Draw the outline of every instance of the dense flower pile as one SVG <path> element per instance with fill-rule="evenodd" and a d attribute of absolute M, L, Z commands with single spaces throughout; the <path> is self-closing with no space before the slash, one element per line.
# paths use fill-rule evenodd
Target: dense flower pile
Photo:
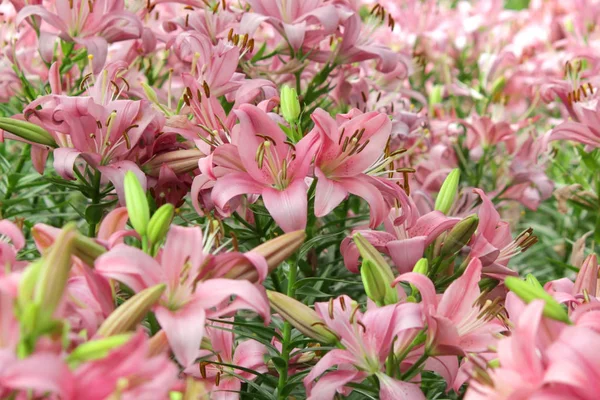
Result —
<path fill-rule="evenodd" d="M 3 0 L 0 6 L 2 49 L 0 72 L 0 395 L 2 399 L 386 399 L 596 399 L 600 390 L 600 271 L 593 243 L 600 243 L 600 58 L 600 1 L 292 0 Z"/>

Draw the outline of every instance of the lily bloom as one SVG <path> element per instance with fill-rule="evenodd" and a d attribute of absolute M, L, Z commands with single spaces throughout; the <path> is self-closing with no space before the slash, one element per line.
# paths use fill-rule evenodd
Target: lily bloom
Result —
<path fill-rule="evenodd" d="M 310 400 L 322 400 L 333 399 L 337 393 L 348 394 L 349 390 L 344 387 L 351 382 L 361 382 L 369 376 L 376 376 L 380 383 L 380 398 L 385 400 L 400 399 L 426 399 L 418 385 L 398 380 L 384 374 L 385 362 L 391 351 L 394 338 L 405 330 L 423 327 L 420 307 L 414 303 L 407 303 L 376 308 L 372 307 L 363 314 L 348 296 L 342 296 L 329 302 L 315 304 L 315 310 L 324 321 L 330 331 L 338 335 L 342 348 L 331 350 L 315 365 L 303 381 Z M 338 366 L 338 370 L 330 370 L 333 366 Z"/>
<path fill-rule="evenodd" d="M 260 194 L 267 209 L 284 232 L 304 229 L 307 221 L 307 187 L 305 179 L 318 142 L 317 134 L 309 134 L 295 144 L 289 142 L 287 136 L 265 112 L 252 105 L 242 105 L 236 112 L 240 122 L 236 130 L 232 132 L 232 142 L 236 145 L 239 158 L 233 164 L 241 164 L 241 168 L 237 171 L 225 174 L 217 179 L 212 192 L 212 199 L 215 205 L 222 210 L 226 210 L 230 200 L 245 194 Z"/>
<path fill-rule="evenodd" d="M 591 254 L 586 258 L 577 275 L 575 282 L 567 278 L 563 278 L 548 282 L 544 287 L 556 300 L 562 303 L 566 303 L 572 308 L 578 305 L 582 305 L 591 301 L 596 302 L 600 294 L 598 284 L 598 277 L 599 267 L 596 254 Z"/>
<path fill-rule="evenodd" d="M 21 264 L 16 259 L 17 254 L 25 245 L 25 237 L 19 228 L 15 224 L 8 220 L 0 220 L 0 264 L 6 268 L 12 269 L 12 268 Z"/>
<path fill-rule="evenodd" d="M 125 400 L 142 399 L 167 399 L 170 391 L 177 382 L 178 369 L 165 353 L 158 354 L 153 356 L 149 355 L 150 351 L 149 341 L 143 330 L 138 330 L 125 344 L 111 351 L 103 358 L 84 363 L 73 371 L 74 386 L 72 399 L 84 398 L 92 400 L 100 400 L 115 397 Z"/>
<path fill-rule="evenodd" d="M 226 319 L 225 322 L 212 322 L 206 329 L 207 336 L 211 344 L 212 354 L 209 358 L 203 358 L 198 375 L 198 366 L 190 366 L 188 373 L 214 383 L 211 392 L 211 399 L 222 400 L 233 400 L 238 399 L 242 381 L 239 377 L 248 380 L 253 380 L 260 374 L 268 371 L 264 357 L 267 353 L 267 348 L 256 340 L 244 340 L 235 345 L 234 335 L 228 322 L 233 322 L 233 319 Z M 212 364 L 211 361 L 232 365 L 236 365 L 246 369 L 242 370 L 226 365 Z M 255 371 L 255 375 L 246 370 Z"/>
<path fill-rule="evenodd" d="M 483 305 L 479 305 L 481 294 L 479 287 L 482 271 L 482 265 L 480 259 L 474 258 L 468 265 L 462 276 L 453 282 L 439 298 L 436 294 L 434 285 L 429 278 L 419 273 L 411 272 L 398 276 L 394 281 L 393 285 L 403 282 L 411 283 L 420 291 L 429 333 L 426 346 L 432 355 L 462 355 L 468 352 L 485 352 L 493 339 L 493 335 L 507 329 L 496 316 L 499 311 L 498 303 L 489 300 Z"/>
<path fill-rule="evenodd" d="M 248 0 L 253 13 L 245 13 L 240 24 L 244 29 L 246 33 L 251 33 L 263 22 L 267 22 L 275 28 L 289 43 L 295 49 L 299 49 L 304 44 L 321 38 L 335 31 L 338 26 L 339 20 L 338 11 L 334 5 L 323 0 Z M 324 29 L 309 29 L 309 25 L 320 24 Z"/>
<path fill-rule="evenodd" d="M 409 198 L 409 207 L 412 211 L 410 217 L 405 216 L 409 208 L 405 207 L 401 210 L 393 207 L 384 223 L 385 231 L 363 230 L 354 231 L 359 233 L 377 249 L 391 257 L 399 272 L 403 273 L 411 271 L 417 261 L 422 258 L 425 250 L 440 234 L 451 229 L 460 219 L 449 217 L 438 211 L 433 211 L 420 216 L 413 200 Z M 350 235 L 343 240 L 340 246 L 340 250 L 344 258 L 344 263 L 349 270 L 358 273 L 358 251 Z M 407 218 L 402 222 L 398 222 L 403 215 Z"/>
<path fill-rule="evenodd" d="M 172 226 L 167 236 L 164 247 L 156 259 L 136 248 L 120 244 L 96 260 L 95 269 L 103 276 L 124 283 L 135 292 L 163 283 L 167 283 L 167 288 L 154 311 L 157 319 L 166 334 L 170 346 L 177 360 L 185 367 L 191 365 L 200 354 L 200 345 L 204 332 L 205 318 L 218 318 L 239 309 L 253 309 L 268 322 L 270 315 L 269 305 L 263 288 L 246 281 L 227 279 L 215 279 L 203 280 L 205 276 L 217 269 L 218 265 L 212 264 L 208 251 L 212 246 L 213 234 L 204 242 L 202 230 L 198 227 L 189 228 Z M 266 274 L 267 266 L 264 258 L 250 252 L 238 258 L 246 258 L 259 269 L 264 271 L 260 276 Z M 237 296 L 233 301 L 228 301 L 232 296 Z M 205 242 L 204 249 L 198 246 Z"/>
<path fill-rule="evenodd" d="M 53 151 L 55 169 L 64 179 L 74 179 L 75 175 L 74 170 L 76 161 L 80 156 L 91 166 L 99 170 L 115 187 L 119 198 L 123 198 L 123 177 L 127 170 L 133 171 L 145 187 L 146 176 L 135 162 L 152 142 L 164 124 L 164 119 L 147 100 L 134 101 L 118 98 L 128 84 L 121 76 L 126 67 L 122 62 L 108 65 L 95 79 L 95 83 L 87 92 L 87 96 L 74 97 L 55 94 L 40 97 L 26 107 L 24 114 L 27 119 L 43 127 L 53 135 L 59 147 Z"/>
<path fill-rule="evenodd" d="M 141 21 L 136 15 L 126 10 L 124 0 L 55 0 L 52 12 L 48 6 L 36 5 L 24 6 L 17 16 L 16 25 L 20 24 L 28 17 L 37 16 L 53 28 L 52 32 L 42 28 L 40 32 L 40 53 L 48 63 L 53 59 L 55 39 L 59 38 L 67 42 L 74 42 L 87 48 L 89 54 L 93 55 L 94 72 L 98 72 L 105 64 L 109 43 L 139 38 L 143 35 L 143 27 Z"/>
<path fill-rule="evenodd" d="M 527 249 L 537 242 L 537 237 L 533 235 L 531 228 L 525 231 L 513 239 L 510 232 L 510 228 L 509 224 L 501 219 L 491 200 L 487 196 L 481 189 L 473 189 L 480 196 L 482 203 L 478 211 L 479 221 L 477 233 L 472 240 L 470 256 L 479 259 L 483 266 L 483 273 L 492 278 L 501 280 L 506 276 L 517 276 L 516 272 L 507 267 L 507 265 L 511 258 Z"/>
<path fill-rule="evenodd" d="M 315 216 L 320 217 L 327 215 L 351 193 L 365 199 L 370 207 L 370 227 L 375 228 L 384 220 L 392 205 L 400 196 L 398 192 L 400 188 L 385 179 L 377 176 L 390 172 L 385 169 L 394 161 L 395 154 L 387 155 L 385 151 L 391 132 L 392 124 L 387 115 L 377 112 L 363 113 L 355 109 L 344 115 L 339 115 L 334 119 L 322 109 L 317 109 L 312 116 L 315 126 L 312 132 L 317 132 L 321 141 L 321 146 L 315 160 L 315 174 L 317 181 L 315 196 Z"/>

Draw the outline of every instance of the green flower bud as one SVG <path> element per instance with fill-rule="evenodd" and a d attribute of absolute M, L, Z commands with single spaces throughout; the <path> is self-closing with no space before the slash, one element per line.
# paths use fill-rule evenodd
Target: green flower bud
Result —
<path fill-rule="evenodd" d="M 332 344 L 338 342 L 338 337 L 327 328 L 324 322 L 315 311 L 302 303 L 292 298 L 280 293 L 267 290 L 267 295 L 273 310 L 303 334 L 316 340 L 323 343 L 328 343 Z"/>
<path fill-rule="evenodd" d="M 150 243 L 154 244 L 159 243 L 163 240 L 169 229 L 174 216 L 175 210 L 174 205 L 167 203 L 160 207 L 154 214 L 150 220 L 148 226 L 147 235 Z"/>
<path fill-rule="evenodd" d="M 477 228 L 479 221 L 478 216 L 474 214 L 465 218 L 456 224 L 448 233 L 445 239 L 440 252 L 440 257 L 445 258 L 454 254 L 464 247 L 470 240 Z"/>
<path fill-rule="evenodd" d="M 452 206 L 455 199 L 460 178 L 460 169 L 453 169 L 450 173 L 446 178 L 442 185 L 436 200 L 435 205 L 435 210 L 439 211 L 445 214 L 447 214 Z"/>
<path fill-rule="evenodd" d="M 96 259 L 107 251 L 105 247 L 99 244 L 94 240 L 88 237 L 78 234 L 75 239 L 74 244 L 73 255 L 79 258 L 88 265 L 93 266 Z"/>
<path fill-rule="evenodd" d="M 394 304 L 398 302 L 398 297 L 397 290 L 391 287 L 394 280 L 394 275 L 392 269 L 379 252 L 378 250 L 361 235 L 358 233 L 354 233 L 353 239 L 363 259 L 363 268 L 365 260 L 369 262 L 369 271 L 366 271 L 372 278 L 377 280 L 377 283 L 373 282 L 369 282 L 371 287 L 368 290 L 374 289 L 375 285 L 382 290 L 385 289 L 385 295 L 383 301 L 384 304 Z M 363 284 L 365 281 L 364 276 L 363 278 Z M 367 290 L 366 285 L 364 290 Z"/>
<path fill-rule="evenodd" d="M 102 359 L 112 350 L 124 344 L 132 337 L 132 333 L 125 333 L 83 343 L 73 350 L 66 359 L 69 365 L 72 369 L 76 368 L 80 363 L 88 361 Z"/>
<path fill-rule="evenodd" d="M 383 279 L 375 265 L 369 260 L 364 260 L 361 267 L 360 272 L 365 291 L 369 298 L 379 305 L 383 305 L 386 294 L 386 288 L 385 280 Z"/>
<path fill-rule="evenodd" d="M 501 76 L 495 80 L 492 84 L 491 90 L 491 94 L 490 95 L 492 99 L 496 99 L 497 97 L 501 95 L 503 90 L 506 85 L 506 78 L 503 76 Z"/>
<path fill-rule="evenodd" d="M 281 90 L 280 103 L 280 107 L 284 118 L 289 124 L 297 122 L 300 114 L 300 105 L 296 89 L 290 87 L 286 85 L 284 85 Z"/>
<path fill-rule="evenodd" d="M 150 217 L 149 208 L 145 193 L 139 181 L 134 173 L 129 171 L 125 174 L 124 185 L 126 205 L 130 221 L 132 225 L 138 234 L 143 237 L 146 233 Z"/>
<path fill-rule="evenodd" d="M 427 275 L 429 266 L 428 261 L 426 258 L 420 258 L 422 259 L 418 260 L 413 269 L 413 272 L 422 274 L 423 275 Z"/>
<path fill-rule="evenodd" d="M 429 104 L 432 105 L 438 104 L 442 102 L 443 89 L 444 89 L 443 85 L 434 85 L 430 93 L 429 98 Z"/>
<path fill-rule="evenodd" d="M 159 300 L 166 288 L 166 284 L 159 284 L 141 291 L 127 300 L 108 316 L 98 329 L 97 336 L 107 337 L 135 330 L 136 326 L 140 323 L 153 306 Z"/>
<path fill-rule="evenodd" d="M 7 131 L 27 141 L 40 144 L 54 148 L 58 147 L 55 141 L 49 132 L 35 124 L 29 122 L 11 118 L 1 117 L 0 120 L 0 129 Z"/>
<path fill-rule="evenodd" d="M 69 224 L 64 227 L 47 253 L 42 259 L 43 265 L 34 295 L 34 302 L 42 307 L 44 313 L 51 317 L 61 301 L 69 276 L 72 263 L 71 257 L 73 253 L 75 239 L 77 235 L 74 224 Z"/>
<path fill-rule="evenodd" d="M 545 303 L 543 313 L 546 317 L 570 324 L 571 323 L 567 311 L 548 293 L 537 283 L 531 283 L 531 280 L 527 282 L 515 277 L 506 277 L 505 282 L 505 286 L 523 300 L 527 304 L 537 299 L 542 299 Z"/>

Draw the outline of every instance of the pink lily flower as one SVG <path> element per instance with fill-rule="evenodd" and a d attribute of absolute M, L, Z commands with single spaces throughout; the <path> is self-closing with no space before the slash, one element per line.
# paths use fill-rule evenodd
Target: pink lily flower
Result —
<path fill-rule="evenodd" d="M 212 199 L 218 208 L 225 211 L 230 200 L 244 194 L 260 194 L 267 209 L 284 232 L 305 229 L 308 208 L 306 178 L 311 161 L 316 151 L 317 134 L 309 134 L 295 144 L 290 143 L 285 134 L 265 112 L 252 105 L 242 105 L 236 112 L 241 124 L 232 133 L 232 142 L 237 145 L 239 160 L 232 164 L 241 164 L 243 169 L 229 173 L 217 179 L 212 192 Z"/>
<path fill-rule="evenodd" d="M 18 14 L 16 24 L 20 24 L 27 18 L 33 16 L 39 17 L 54 29 L 53 33 L 42 29 L 40 33 L 40 52 L 46 62 L 51 62 L 54 52 L 54 44 L 57 37 L 68 42 L 74 42 L 87 48 L 89 54 L 94 55 L 93 64 L 96 73 L 105 65 L 109 43 L 132 39 L 141 38 L 143 31 L 143 27 L 139 18 L 125 9 L 125 4 L 123 0 L 95 0 L 91 1 L 79 0 L 55 0 L 53 13 L 47 6 L 37 5 L 25 6 Z"/>
<path fill-rule="evenodd" d="M 214 235 L 208 237 L 203 249 L 200 244 L 204 243 L 203 234 L 199 227 L 188 228 L 172 226 L 168 234 L 164 248 L 155 259 L 138 249 L 124 245 L 118 245 L 96 260 L 95 269 L 103 276 L 124 283 L 135 292 L 162 283 L 167 283 L 167 288 L 159 304 L 154 310 L 158 321 L 165 332 L 171 348 L 177 360 L 185 367 L 191 366 L 200 353 L 200 345 L 204 332 L 204 325 L 206 318 L 218 318 L 239 309 L 253 309 L 268 322 L 270 317 L 269 305 L 264 289 L 249 282 L 226 279 L 216 279 L 202 280 L 209 274 L 218 270 L 219 264 L 206 253 L 212 246 Z M 259 276 L 264 277 L 268 268 L 264 258 L 250 252 L 237 257 L 248 259 L 259 271 Z M 235 301 L 229 301 L 230 297 L 236 295 Z"/>
<path fill-rule="evenodd" d="M 369 376 L 376 376 L 380 383 L 380 398 L 388 400 L 397 399 L 426 399 L 418 385 L 398 380 L 385 374 L 384 369 L 385 361 L 392 350 L 392 344 L 396 336 L 406 330 L 423 327 L 421 311 L 416 303 L 407 303 L 376 308 L 370 308 L 364 313 L 358 310 L 359 306 L 347 296 L 342 296 L 329 302 L 315 304 L 315 309 L 331 331 L 339 336 L 342 348 L 331 350 L 315 365 L 303 381 L 310 400 L 322 400 L 333 399 L 337 393 L 348 394 L 345 386 L 351 382 L 361 382 Z M 334 366 L 338 366 L 337 370 L 329 371 Z"/>
<path fill-rule="evenodd" d="M 467 129 L 467 138 L 466 145 L 469 150 L 470 157 L 475 160 L 480 159 L 483 154 L 484 149 L 502 142 L 506 144 L 508 152 L 512 154 L 515 150 L 517 145 L 516 141 L 517 137 L 509 124 L 503 121 L 496 123 L 492 121 L 489 117 L 480 117 L 476 116 L 471 122 L 462 121 L 462 123 Z"/>
<path fill-rule="evenodd" d="M 391 257 L 398 271 L 402 273 L 411 271 L 417 261 L 422 258 L 425 250 L 440 234 L 451 229 L 461 219 L 449 217 L 438 211 L 432 211 L 420 216 L 418 211 L 412 199 L 408 198 L 408 207 L 404 207 L 400 210 L 394 207 L 384 222 L 385 231 L 361 230 L 354 231 L 364 236 L 375 248 Z M 350 271 L 358 273 L 358 251 L 350 235 L 342 241 L 340 248 L 346 266 Z M 407 209 L 413 210 L 409 216 L 405 215 Z M 398 222 L 402 216 L 406 217 L 403 222 Z"/>
<path fill-rule="evenodd" d="M 72 399 L 73 389 L 73 377 L 66 364 L 59 355 L 45 352 L 36 353 L 24 359 L 18 359 L 13 350 L 0 350 L 0 398 L 11 398 L 15 393 L 20 397 L 16 399 L 23 399 L 41 396 L 48 393 L 58 396 L 63 399 Z"/>
<path fill-rule="evenodd" d="M 479 287 L 482 271 L 482 265 L 480 259 L 474 258 L 468 265 L 462 276 L 452 283 L 439 298 L 436 294 L 434 285 L 429 278 L 422 274 L 411 272 L 398 276 L 394 281 L 393 285 L 403 282 L 411 283 L 418 289 L 422 297 L 423 310 L 428 326 L 428 337 L 426 346 L 432 355 L 462 355 L 468 352 L 486 352 L 496 333 L 507 330 L 496 316 L 499 310 L 497 302 L 488 301 L 483 305 L 476 304 L 482 296 Z"/>
<path fill-rule="evenodd" d="M 164 119 L 153 109 L 151 104 L 145 100 L 136 101 L 117 99 L 128 83 L 120 78 L 126 66 L 121 63 L 111 64 L 96 77 L 96 84 L 88 90 L 88 96 L 71 97 L 62 95 L 49 95 L 38 98 L 25 109 L 24 114 L 30 121 L 40 125 L 53 134 L 59 147 L 53 151 L 54 157 L 54 168 L 64 179 L 75 179 L 74 169 L 76 161 L 80 156 L 91 166 L 101 171 L 105 178 L 112 182 L 120 199 L 124 198 L 122 184 L 125 172 L 129 170 L 133 171 L 145 187 L 146 176 L 135 162 L 143 150 L 150 145 L 164 124 Z M 120 88 L 116 82 L 121 81 Z"/>
<path fill-rule="evenodd" d="M 338 64 L 350 64 L 375 59 L 377 60 L 377 70 L 385 73 L 389 73 L 393 72 L 395 77 L 402 79 L 408 76 L 412 71 L 412 63 L 409 58 L 400 53 L 380 44 L 373 40 L 374 30 L 379 28 L 380 20 L 371 25 L 362 23 L 359 13 L 354 13 L 343 22 L 344 30 L 340 41 L 333 51 L 329 50 L 314 51 L 310 53 L 309 58 L 319 62 L 326 62 L 334 58 Z"/>
<path fill-rule="evenodd" d="M 25 237 L 19 228 L 15 224 L 8 220 L 4 220 L 0 219 L 0 265 L 5 266 L 3 267 L 13 271 L 14 267 L 19 267 L 22 263 L 16 260 L 17 253 L 25 246 Z"/>
<path fill-rule="evenodd" d="M 390 171 L 385 170 L 389 163 L 393 163 L 394 155 L 386 155 L 384 151 L 389 140 L 392 124 L 386 114 L 375 112 L 363 113 L 355 109 L 344 115 L 339 115 L 334 119 L 322 109 L 318 109 L 311 115 L 316 127 L 312 130 L 321 138 L 321 147 L 315 159 L 315 175 L 318 179 L 315 194 L 315 216 L 320 217 L 327 215 L 351 193 L 365 199 L 370 207 L 370 228 L 379 226 L 389 212 L 391 207 L 402 195 L 398 193 L 401 189 L 392 183 L 377 176 Z"/>
<path fill-rule="evenodd" d="M 567 278 L 562 278 L 548 282 L 544 287 L 546 291 L 553 295 L 556 300 L 561 303 L 567 303 L 571 309 L 583 304 L 590 302 L 597 302 L 600 294 L 598 282 L 599 265 L 596 254 L 590 254 L 585 260 L 578 273 L 575 282 Z"/>
<path fill-rule="evenodd" d="M 570 118 L 557 126 L 545 135 L 544 142 L 547 145 L 550 141 L 561 140 L 568 140 L 578 142 L 586 145 L 587 151 L 600 147 L 600 131 L 598 128 L 598 124 L 600 112 L 600 104 L 598 101 L 598 90 L 593 87 L 591 81 L 582 85 L 578 74 L 569 74 L 571 67 L 567 63 L 567 72 L 570 76 L 571 83 L 565 82 L 561 82 L 557 84 L 548 84 L 545 90 L 546 100 L 550 100 L 550 94 L 557 94 L 566 107 Z M 593 77 L 592 81 L 596 84 L 598 79 Z"/>
<path fill-rule="evenodd" d="M 479 219 L 478 232 L 472 240 L 470 256 L 476 258 L 480 259 L 483 266 L 483 274 L 492 278 L 501 280 L 506 276 L 516 276 L 517 272 L 510 269 L 507 265 L 511 258 L 523 251 L 524 251 L 537 242 L 537 237 L 533 236 L 531 229 L 525 231 L 514 239 L 511 236 L 509 224 L 501 219 L 492 202 L 481 189 L 473 189 L 480 196 L 482 203 L 478 212 Z"/>
<path fill-rule="evenodd" d="M 262 344 L 254 340 L 241 341 L 235 346 L 234 334 L 231 330 L 231 324 L 223 322 L 214 322 L 206 327 L 206 333 L 212 346 L 212 355 L 209 359 L 204 358 L 198 375 L 198 367 L 194 366 L 190 367 L 188 372 L 195 376 L 200 377 L 212 383 L 211 398 L 218 400 L 233 400 L 238 399 L 242 382 L 239 377 L 250 381 L 256 378 L 259 374 L 267 372 L 268 368 L 265 363 L 264 357 L 267 353 L 267 348 Z M 211 364 L 211 360 L 217 362 L 225 364 L 236 365 L 256 372 L 256 374 L 225 365 Z M 233 319 L 225 319 L 225 321 L 233 322 Z"/>
<path fill-rule="evenodd" d="M 143 330 L 138 330 L 128 342 L 112 351 L 102 359 L 87 362 L 78 367 L 73 373 L 74 385 L 72 399 L 86 398 L 92 400 L 103 400 L 114 396 L 123 400 L 146 399 L 168 399 L 170 391 L 177 382 L 178 369 L 165 353 L 149 356 L 149 342 Z"/>
<path fill-rule="evenodd" d="M 338 10 L 334 4 L 325 0 L 248 0 L 253 12 L 244 14 L 239 26 L 244 27 L 244 33 L 251 33 L 263 22 L 267 22 L 283 36 L 296 51 L 304 44 L 321 38 L 335 31 L 339 22 Z M 309 30 L 309 25 L 320 24 L 324 29 Z"/>

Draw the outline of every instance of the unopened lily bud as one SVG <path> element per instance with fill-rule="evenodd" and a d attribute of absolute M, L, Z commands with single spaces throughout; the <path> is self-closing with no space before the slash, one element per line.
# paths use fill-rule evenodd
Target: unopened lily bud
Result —
<path fill-rule="evenodd" d="M 140 83 L 145 94 L 147 99 L 151 102 L 155 104 L 160 104 L 158 97 L 156 93 L 152 87 L 146 83 L 142 81 L 140 81 Z"/>
<path fill-rule="evenodd" d="M 284 119 L 289 123 L 293 123 L 297 122 L 300 115 L 300 104 L 296 90 L 286 85 L 284 85 L 281 90 L 281 94 L 280 99 L 281 109 Z"/>
<path fill-rule="evenodd" d="M 11 133 L 27 141 L 55 148 L 57 147 L 55 140 L 49 132 L 35 124 L 29 122 L 11 118 L 1 117 L 0 120 L 0 129 Z"/>
<path fill-rule="evenodd" d="M 363 267 L 365 266 L 365 262 L 369 262 L 368 269 L 365 273 L 370 276 L 373 280 L 364 285 L 366 290 L 382 290 L 384 295 L 382 299 L 383 304 L 394 304 L 398 302 L 398 297 L 397 290 L 391 287 L 394 280 L 394 275 L 389 265 L 375 247 L 370 243 L 359 233 L 354 233 L 353 239 L 363 259 Z M 363 276 L 363 283 L 365 283 L 365 279 Z M 379 297 L 381 293 L 376 294 Z M 371 286 L 367 289 L 367 285 Z M 361 269 L 361 276 L 363 274 Z M 369 293 L 366 294 L 370 297 Z"/>
<path fill-rule="evenodd" d="M 136 231 L 140 236 L 145 236 L 150 218 L 149 208 L 145 193 L 139 181 L 134 173 L 129 170 L 125 175 L 124 182 L 124 186 L 126 205 L 129 216 L 129 220 Z"/>
<path fill-rule="evenodd" d="M 287 233 L 263 243 L 251 251 L 264 257 L 267 263 L 269 272 L 271 272 L 300 248 L 306 237 L 305 231 L 301 230 Z M 229 279 L 235 279 L 240 280 L 244 279 L 253 282 L 257 282 L 259 278 L 255 267 L 251 265 L 250 261 L 242 261 L 230 269 L 223 277 Z"/>
<path fill-rule="evenodd" d="M 457 192 L 459 182 L 460 178 L 460 169 L 453 169 L 450 173 L 446 178 L 442 185 L 438 195 L 436 199 L 435 206 L 435 210 L 439 211 L 445 214 L 449 212 L 454 202 Z"/>
<path fill-rule="evenodd" d="M 75 237 L 73 255 L 77 257 L 81 260 L 88 265 L 93 266 L 94 262 L 100 255 L 104 254 L 107 250 L 106 248 L 98 243 L 93 239 L 87 237 L 80 234 Z"/>
<path fill-rule="evenodd" d="M 302 303 L 292 298 L 280 293 L 267 290 L 267 295 L 272 308 L 278 314 L 303 334 L 320 342 L 332 344 L 338 342 L 338 337 L 325 327 L 325 323 L 318 315 L 315 311 Z"/>
<path fill-rule="evenodd" d="M 527 283 L 528 283 L 532 286 L 543 290 L 543 287 L 539 281 L 531 274 L 527 274 L 525 279 Z"/>
<path fill-rule="evenodd" d="M 173 205 L 168 203 L 160 207 L 154 214 L 150 220 L 148 224 L 147 235 L 149 241 L 153 244 L 159 243 L 163 240 L 169 229 L 175 212 L 175 209 Z"/>
<path fill-rule="evenodd" d="M 433 109 L 436 104 L 440 104 L 442 102 L 444 86 L 442 85 L 434 85 L 430 93 L 429 98 L 429 103 L 430 111 L 433 111 Z"/>
<path fill-rule="evenodd" d="M 73 253 L 75 239 L 77 235 L 74 224 L 70 224 L 64 227 L 45 256 L 41 259 L 43 264 L 34 297 L 35 303 L 43 306 L 43 311 L 51 316 L 58 306 L 62 298 L 69 276 L 72 263 L 71 257 Z"/>
<path fill-rule="evenodd" d="M 158 177 L 162 166 L 165 165 L 172 169 L 175 174 L 181 174 L 190 172 L 198 168 L 198 162 L 204 155 L 200 150 L 194 149 L 187 149 L 162 153 L 152 158 L 142 166 L 142 170 L 149 176 Z"/>
<path fill-rule="evenodd" d="M 470 241 L 478 226 L 479 218 L 474 214 L 465 218 L 456 224 L 448 233 L 441 248 L 440 255 L 443 258 L 454 254 L 464 247 Z"/>
<path fill-rule="evenodd" d="M 95 340 L 84 342 L 72 351 L 67 358 L 67 362 L 71 368 L 75 368 L 80 363 L 88 361 L 102 359 L 112 350 L 124 344 L 132 337 L 132 333 L 125 333 Z"/>
<path fill-rule="evenodd" d="M 166 284 L 160 284 L 141 291 L 123 303 L 114 311 L 109 315 L 99 328 L 96 336 L 107 337 L 122 333 L 133 331 L 160 298 L 166 289 Z"/>
<path fill-rule="evenodd" d="M 360 272 L 365 292 L 369 298 L 379 305 L 383 305 L 386 293 L 386 286 L 376 268 L 370 260 L 364 260 L 361 267 Z"/>
<path fill-rule="evenodd" d="M 548 293 L 541 286 L 527 282 L 515 277 L 506 277 L 505 282 L 505 286 L 514 293 L 527 304 L 537 299 L 542 299 L 545 303 L 543 313 L 546 317 L 567 323 L 571 323 L 566 310 Z"/>
<path fill-rule="evenodd" d="M 492 99 L 494 99 L 500 95 L 501 95 L 503 90 L 506 85 L 506 78 L 503 76 L 501 76 L 495 80 L 492 84 L 491 90 L 491 94 L 490 95 Z"/>
<path fill-rule="evenodd" d="M 413 272 L 422 274 L 423 275 L 427 275 L 428 273 L 429 266 L 428 261 L 426 258 L 420 258 L 422 259 L 418 260 L 413 269 Z"/>

